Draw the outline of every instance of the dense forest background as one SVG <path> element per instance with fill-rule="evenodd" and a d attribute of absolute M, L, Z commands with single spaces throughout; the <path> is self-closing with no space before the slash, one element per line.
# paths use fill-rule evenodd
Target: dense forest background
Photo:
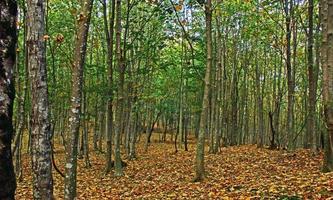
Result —
<path fill-rule="evenodd" d="M 266 162 L 260 168 L 248 173 L 261 172 L 268 165 L 278 165 L 275 161 L 286 159 L 289 174 L 295 169 L 301 170 L 303 166 L 309 173 L 307 178 L 322 177 L 310 184 L 324 184 L 325 191 L 299 187 L 295 193 L 291 190 L 279 190 L 268 185 L 267 191 L 256 188 L 253 192 L 250 187 L 242 196 L 236 194 L 243 188 L 238 185 L 226 187 L 232 198 L 261 197 L 281 197 L 282 194 L 313 198 L 328 197 L 332 194 L 333 182 L 328 182 L 330 175 L 319 173 L 333 171 L 333 157 L 332 68 L 333 0 L 327 0 L 196 0 L 75 0 L 5 0 L 0 5 L 1 16 L 10 13 L 17 18 L 14 28 L 3 22 L 15 22 L 2 17 L 0 31 L 13 29 L 12 36 L 16 34 L 15 50 L 11 49 L 16 61 L 11 72 L 16 91 L 13 106 L 11 142 L 4 143 L 13 157 L 14 166 L 4 169 L 0 173 L 9 173 L 3 180 L 13 180 L 7 191 L 0 189 L 0 195 L 15 194 L 15 175 L 18 181 L 19 191 L 27 191 L 23 186 L 33 179 L 33 199 L 53 199 L 53 186 L 59 191 L 59 181 L 65 199 L 73 199 L 78 196 L 77 187 L 84 189 L 77 182 L 77 176 L 93 177 L 97 172 L 102 177 L 127 177 L 141 165 L 147 165 L 148 160 L 161 160 L 161 164 L 176 166 L 184 160 L 191 161 L 187 168 L 192 172 L 186 183 L 213 180 L 214 174 L 230 166 L 247 163 Z M 192 192 L 181 198 L 215 198 L 224 194 L 202 189 L 204 196 Z M 226 166 L 205 167 L 205 163 L 228 163 L 230 158 L 243 155 L 250 157 L 234 160 Z M 132 184 L 116 179 L 111 181 L 113 185 Z M 147 198 L 131 191 L 127 197 Z M 174 161 L 159 157 L 167 153 Z M 173 197 L 173 192 L 155 198 Z M 85 167 L 85 173 L 77 175 L 77 171 Z M 7 69 L 3 58 L 1 67 Z M 309 168 L 302 165 L 301 161 L 308 163 Z M 125 193 L 111 193 L 119 197 Z M 276 158 L 273 163 L 269 156 Z M 17 13 L 12 11 L 17 5 Z M 142 168 L 136 173 L 144 173 Z M 210 186 L 201 185 L 204 189 Z M 300 196 L 305 193 L 311 196 Z M 27 172 L 30 179 L 25 178 Z"/>

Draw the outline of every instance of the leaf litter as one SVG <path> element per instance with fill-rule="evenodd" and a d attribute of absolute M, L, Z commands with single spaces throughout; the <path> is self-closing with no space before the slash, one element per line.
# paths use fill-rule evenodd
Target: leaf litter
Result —
<path fill-rule="evenodd" d="M 194 175 L 194 167 L 195 145 L 190 143 L 188 152 L 181 150 L 175 153 L 172 143 L 156 143 L 151 144 L 147 153 L 144 152 L 142 144 L 138 145 L 137 153 L 138 159 L 130 161 L 125 159 L 128 165 L 124 170 L 125 176 L 121 177 L 112 176 L 113 171 L 107 175 L 103 174 L 105 158 L 104 154 L 91 151 L 90 156 L 92 167 L 86 169 L 84 159 L 78 159 L 78 166 L 77 189 L 78 199 L 90 199 L 94 200 L 111 199 L 327 199 L 333 197 L 333 173 L 321 173 L 323 154 L 319 153 L 315 155 L 310 151 L 302 149 L 294 152 L 278 151 L 257 148 L 253 145 L 249 145 L 221 148 L 219 154 L 205 154 L 205 160 L 206 178 L 202 183 L 192 182 Z M 29 154 L 23 154 L 23 180 L 17 183 L 16 199 L 32 199 L 32 175 Z M 56 199 L 62 199 L 64 187 L 63 178 L 55 170 L 53 174 L 54 182 L 54 194 Z M 64 150 L 58 150 L 55 154 L 56 162 L 59 168 L 64 172 L 65 160 Z"/>

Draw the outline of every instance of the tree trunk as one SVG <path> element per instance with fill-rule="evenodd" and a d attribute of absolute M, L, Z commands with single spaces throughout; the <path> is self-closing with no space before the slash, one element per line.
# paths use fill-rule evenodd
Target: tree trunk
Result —
<path fill-rule="evenodd" d="M 258 57 L 258 55 L 256 55 L 256 64 L 255 62 L 256 68 L 256 87 L 257 105 L 257 117 L 258 127 L 257 142 L 257 146 L 262 149 L 263 145 L 264 125 L 263 106 L 263 102 L 261 86 L 261 76 L 262 76 L 259 70 Z"/>
<path fill-rule="evenodd" d="M 69 135 L 66 150 L 65 181 L 64 200 L 72 200 L 76 198 L 76 187 L 77 165 L 77 148 L 79 135 L 80 123 L 81 106 L 82 96 L 83 74 L 83 69 L 85 60 L 87 44 L 87 39 L 90 21 L 92 7 L 93 5 L 93 0 L 84 0 L 81 5 L 81 10 L 79 16 L 77 20 L 78 25 L 78 29 L 76 38 L 75 42 L 74 59 L 72 71 L 72 86 L 71 105 L 71 109 L 69 119 Z"/>
<path fill-rule="evenodd" d="M 292 8 L 291 7 L 292 2 L 289 2 L 292 0 L 285 0 L 285 11 L 286 17 L 285 21 L 286 31 L 286 40 L 287 44 L 286 49 L 286 61 L 287 75 L 288 95 L 287 99 L 288 104 L 287 106 L 286 131 L 288 143 L 288 147 L 292 147 L 293 127 L 293 81 L 292 76 L 291 55 L 291 17 L 290 13 Z"/>
<path fill-rule="evenodd" d="M 13 113 L 13 104 L 15 95 L 14 80 L 13 74 L 15 61 L 17 37 L 16 26 L 17 6 L 17 2 L 14 0 L 4 0 L 0 2 L 0 73 L 0 122 L 1 120 L 0 129 L 0 199 L 9 200 L 14 199 L 16 184 L 11 151 L 11 144 L 13 133 L 13 125 L 12 121 Z"/>
<path fill-rule="evenodd" d="M 35 1 L 29 0 L 27 3 L 27 25 L 28 29 L 27 34 L 28 56 L 28 61 L 31 95 L 31 103 L 32 107 L 31 114 L 31 127 L 32 131 L 31 136 L 32 163 L 33 175 L 33 193 L 34 199 L 53 199 L 53 193 L 52 167 L 51 160 L 51 139 L 48 95 L 46 63 L 46 48 L 44 34 L 45 36 L 45 2 L 42 0 Z"/>
<path fill-rule="evenodd" d="M 100 153 L 104 153 L 103 148 L 103 142 L 104 134 L 106 130 L 105 130 L 106 128 L 105 121 L 106 115 L 105 117 L 105 112 L 101 111 L 99 115 L 101 117 L 99 117 L 100 119 L 99 128 L 98 145 L 98 149 Z"/>
<path fill-rule="evenodd" d="M 211 0 L 207 0 L 205 6 L 206 28 L 206 40 L 207 52 L 206 69 L 204 82 L 205 82 L 204 88 L 204 92 L 202 104 L 202 108 L 200 120 L 200 128 L 197 143 L 196 153 L 195 166 L 195 176 L 194 181 L 202 181 L 205 175 L 204 162 L 204 156 L 205 136 L 206 130 L 209 105 L 209 97 L 211 73 L 212 61 L 212 10 L 211 6 L 212 6 Z"/>
<path fill-rule="evenodd" d="M 308 11 L 309 22 L 308 43 L 307 51 L 308 65 L 308 75 L 309 85 L 308 92 L 309 90 L 308 97 L 309 101 L 308 102 L 308 111 L 307 130 L 307 134 L 305 147 L 310 148 L 314 151 L 316 151 L 316 134 L 315 122 L 316 102 L 316 83 L 315 72 L 313 56 L 313 46 L 314 42 L 313 35 L 313 8 L 314 10 L 313 0 L 309 0 Z"/>
<path fill-rule="evenodd" d="M 132 114 L 135 114 L 134 118 L 136 118 L 133 121 L 133 125 L 130 141 L 130 146 L 129 159 L 132 160 L 136 158 L 136 148 L 135 146 L 138 130 L 139 132 L 138 128 L 137 123 L 138 125 L 139 115 L 137 111 L 136 111 Z"/>
<path fill-rule="evenodd" d="M 333 0 L 321 0 L 322 17 L 323 31 L 322 56 L 323 81 L 323 93 L 324 105 L 326 121 L 327 128 L 327 132 L 326 141 L 327 139 L 325 154 L 324 159 L 323 172 L 329 172 L 333 171 L 333 105 L 333 45 L 333 23 L 331 23 L 333 20 Z"/>
<path fill-rule="evenodd" d="M 108 25 L 107 14 L 107 5 L 106 0 L 104 0 L 103 3 L 103 8 L 104 28 L 107 42 L 108 56 L 107 62 L 108 64 L 108 95 L 107 104 L 106 125 L 106 140 L 107 144 L 106 165 L 105 172 L 106 174 L 110 172 L 111 168 L 112 160 L 112 140 L 113 118 L 113 108 L 112 104 L 113 98 L 113 42 L 114 30 L 115 8 L 115 0 L 111 0 L 111 7 L 110 26 Z"/>
<path fill-rule="evenodd" d="M 83 153 L 85 160 L 85 166 L 86 168 L 90 168 L 91 166 L 89 155 L 89 129 L 88 125 L 89 121 L 89 115 L 87 106 L 88 104 L 87 96 L 86 91 L 83 91 L 83 100 L 82 109 L 83 111 L 82 116 L 83 122 L 82 120 L 83 131 L 82 129 L 83 145 Z M 85 82 L 84 80 L 83 82 Z"/>
<path fill-rule="evenodd" d="M 238 86 L 237 67 L 238 63 L 237 56 L 237 51 L 236 42 L 233 43 L 234 47 L 233 58 L 232 80 L 231 85 L 232 85 L 230 89 L 231 89 L 231 119 L 230 123 L 231 127 L 230 132 L 230 146 L 237 145 L 238 125 L 238 119 L 237 121 L 238 115 Z"/>
<path fill-rule="evenodd" d="M 24 35 L 23 46 L 25 48 L 24 55 L 24 69 L 25 67 L 23 82 L 23 88 L 17 93 L 21 92 L 18 102 L 18 108 L 17 127 L 15 131 L 16 132 L 14 140 L 14 145 L 12 148 L 12 153 L 15 157 L 15 171 L 18 182 L 22 180 L 22 161 L 21 157 L 22 143 L 23 136 L 25 123 L 25 106 L 27 97 L 28 87 L 28 69 L 27 60 L 26 58 L 28 54 L 27 55 L 26 35 L 27 37 L 26 30 L 26 20 L 24 19 L 24 25 L 25 27 L 23 35 Z M 17 80 L 16 82 L 18 90 L 22 81 L 22 79 L 19 74 L 19 68 L 18 63 L 19 57 L 19 53 L 18 51 L 16 61 L 17 69 L 15 73 L 16 73 Z M 24 7 L 23 11 L 23 15 L 25 19 L 26 13 L 26 11 Z"/>
<path fill-rule="evenodd" d="M 124 92 L 125 66 L 123 61 L 121 45 L 121 34 L 122 30 L 121 21 L 121 0 L 117 0 L 115 10 L 116 8 L 116 49 L 117 67 L 119 76 L 118 85 L 118 97 L 117 101 L 116 120 L 116 125 L 114 141 L 115 143 L 115 176 L 123 176 L 124 174 L 122 168 L 120 149 L 120 134 L 122 134 L 122 129 L 123 119 L 122 121 L 123 116 L 123 112 Z"/>
<path fill-rule="evenodd" d="M 98 104 L 97 100 L 95 106 L 95 111 L 94 126 L 93 144 L 93 147 L 94 151 L 98 151 L 98 147 L 97 143 L 98 139 L 98 133 L 99 135 L 98 131 L 101 131 L 97 129 L 99 129 L 99 122 L 98 124 L 99 118 Z M 98 96 L 96 94 L 96 96 L 98 100 Z"/>
<path fill-rule="evenodd" d="M 222 122 L 221 118 L 223 117 L 221 114 L 222 93 L 221 91 L 223 87 L 222 84 L 222 71 L 223 73 L 222 66 L 222 44 L 221 23 L 221 10 L 217 10 L 216 23 L 217 30 L 216 31 L 216 55 L 217 59 L 216 64 L 216 93 L 216 116 L 214 122 L 216 127 L 215 132 L 215 138 L 213 146 L 213 152 L 215 155 L 218 151 L 220 146 L 220 141 L 222 133 L 221 128 L 222 130 L 221 122 Z M 217 4 L 221 4 L 221 0 L 217 0 Z"/>

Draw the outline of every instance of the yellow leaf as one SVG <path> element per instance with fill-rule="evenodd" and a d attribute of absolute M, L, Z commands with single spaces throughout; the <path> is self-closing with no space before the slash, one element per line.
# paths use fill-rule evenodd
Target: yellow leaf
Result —
<path fill-rule="evenodd" d="M 178 11 L 182 10 L 182 5 L 179 4 L 175 6 L 175 10 Z"/>

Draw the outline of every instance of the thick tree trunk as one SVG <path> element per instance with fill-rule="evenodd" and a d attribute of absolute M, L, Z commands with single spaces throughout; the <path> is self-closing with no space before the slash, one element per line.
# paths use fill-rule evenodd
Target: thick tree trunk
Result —
<path fill-rule="evenodd" d="M 28 64 L 30 81 L 31 97 L 31 103 L 32 107 L 31 114 L 31 127 L 32 131 L 31 136 L 32 163 L 33 175 L 33 193 L 34 199 L 53 199 L 53 193 L 52 167 L 51 160 L 51 139 L 48 95 L 46 63 L 46 48 L 44 34 L 45 36 L 45 1 L 41 0 L 35 1 L 29 0 L 27 3 L 27 25 L 28 29 L 27 34 L 28 58 Z"/>
<path fill-rule="evenodd" d="M 85 60 L 87 44 L 87 39 L 90 21 L 92 7 L 93 5 L 93 0 L 84 0 L 81 4 L 81 10 L 79 16 L 77 20 L 78 26 L 78 30 L 75 42 L 74 59 L 72 71 L 72 86 L 71 105 L 71 109 L 69 119 L 69 133 L 68 142 L 66 148 L 65 182 L 64 199 L 68 200 L 72 200 L 76 198 L 76 187 L 77 165 L 77 150 L 79 134 L 80 124 L 81 105 L 82 97 L 83 73 L 83 69 Z"/>
<path fill-rule="evenodd" d="M 323 92 L 325 115 L 326 119 L 327 131 L 325 152 L 323 170 L 324 172 L 328 172 L 333 171 L 333 105 L 333 45 L 333 0 L 322 0 L 321 2 L 323 30 L 322 56 L 323 82 Z"/>
<path fill-rule="evenodd" d="M 203 99 L 202 104 L 202 108 L 200 120 L 200 128 L 197 143 L 196 153 L 195 166 L 195 176 L 194 181 L 202 181 L 205 175 L 204 162 L 204 155 L 205 137 L 207 125 L 209 104 L 210 78 L 211 80 L 212 57 L 212 10 L 211 6 L 212 6 L 211 0 L 207 0 L 205 5 L 206 27 L 206 37 L 207 54 L 205 78 L 204 80 L 205 82 Z"/>
<path fill-rule="evenodd" d="M 11 144 L 13 133 L 13 125 L 12 121 L 13 113 L 13 104 L 15 95 L 13 71 L 14 71 L 17 37 L 16 25 L 17 7 L 17 2 L 14 0 L 4 0 L 0 2 L 0 73 L 0 147 L 0 199 L 9 200 L 13 200 L 15 195 L 16 183 L 12 159 L 11 148 Z"/>

